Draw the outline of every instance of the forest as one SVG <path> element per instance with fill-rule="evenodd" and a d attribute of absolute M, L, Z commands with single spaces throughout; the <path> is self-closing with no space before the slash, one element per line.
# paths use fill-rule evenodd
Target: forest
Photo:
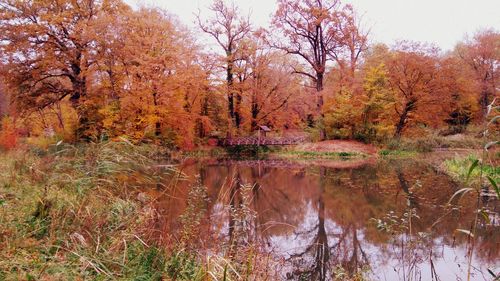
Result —
<path fill-rule="evenodd" d="M 403 137 L 421 136 L 437 132 L 442 135 L 461 133 L 467 126 L 481 123 L 487 108 L 497 93 L 500 33 L 492 29 L 480 30 L 458 44 L 453 50 L 444 52 L 429 44 L 407 41 L 396 42 L 391 46 L 370 43 L 370 32 L 352 6 L 333 1 L 281 1 L 269 29 L 255 28 L 246 15 L 233 4 L 215 0 L 210 8 L 211 14 L 198 16 L 200 30 L 190 30 L 173 15 L 158 8 L 142 8 L 135 10 L 120 1 L 78 1 L 71 2 L 43 1 L 2 1 L 1 28 L 1 62 L 2 84 L 0 100 L 4 133 L 32 137 L 48 135 L 68 142 L 93 141 L 124 136 L 137 143 L 154 142 L 181 149 L 192 149 L 207 142 L 210 137 L 243 136 L 253 134 L 258 125 L 265 125 L 277 132 L 296 131 L 307 132 L 313 141 L 329 139 L 354 139 L 366 142 L 382 143 Z M 216 48 L 211 53 L 196 41 L 200 32 L 210 36 Z"/>
<path fill-rule="evenodd" d="M 500 77 L 500 31 L 491 26 L 466 35 L 449 51 L 431 43 L 406 40 L 378 44 L 372 37 L 370 26 L 355 6 L 336 0 L 278 0 L 268 27 L 253 24 L 250 15 L 233 1 L 213 0 L 205 13 L 197 10 L 193 28 L 167 9 L 151 6 L 133 7 L 121 0 L 0 0 L 0 280 L 460 280 L 492 280 L 499 278 L 499 180 L 498 124 Z M 257 145 L 232 145 L 239 140 L 257 138 Z M 264 145 L 287 139 L 294 145 Z M 447 265 L 456 263 L 459 269 L 446 271 Z M 375 262 L 387 258 L 391 267 Z M 304 250 L 285 248 L 288 242 Z M 447 251 L 457 252 L 453 263 Z M 388 250 L 390 242 L 402 248 Z M 440 256 L 433 248 L 446 248 Z"/>

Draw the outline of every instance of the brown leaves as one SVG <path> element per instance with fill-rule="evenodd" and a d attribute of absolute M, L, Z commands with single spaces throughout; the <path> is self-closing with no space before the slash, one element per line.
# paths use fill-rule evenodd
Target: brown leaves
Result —
<path fill-rule="evenodd" d="M 276 128 L 297 128 L 304 125 L 320 124 L 324 114 L 335 130 L 343 130 L 342 135 L 354 137 L 357 132 L 374 130 L 385 134 L 394 127 L 400 127 L 400 132 L 413 125 L 440 126 L 454 118 L 468 120 L 486 106 L 497 93 L 496 84 L 499 78 L 500 41 L 498 32 L 491 30 L 480 31 L 472 38 L 459 45 L 453 53 L 441 54 L 436 47 L 414 42 L 399 42 L 392 50 L 384 45 L 374 46 L 368 51 L 368 32 L 363 29 L 360 17 L 351 5 L 342 5 L 338 0 L 279 0 L 270 30 L 253 30 L 248 15 L 242 15 L 235 5 L 216 0 L 210 7 L 212 14 L 208 19 L 197 18 L 199 27 L 221 47 L 216 54 L 203 51 L 190 30 L 165 11 L 153 7 L 134 10 L 119 0 L 27 1 L 0 0 L 0 29 L 1 74 L 6 85 L 10 98 L 25 118 L 24 122 L 40 124 L 27 126 L 36 134 L 52 127 L 65 132 L 75 130 L 83 134 L 76 137 L 96 138 L 103 134 L 111 137 L 129 135 L 136 141 L 151 139 L 177 146 L 192 147 L 194 143 L 215 131 L 220 135 L 230 132 L 249 135 L 257 125 L 264 124 Z M 0 95 L 0 114 L 5 113 L 5 101 Z M 329 99 L 323 109 L 323 94 Z"/>

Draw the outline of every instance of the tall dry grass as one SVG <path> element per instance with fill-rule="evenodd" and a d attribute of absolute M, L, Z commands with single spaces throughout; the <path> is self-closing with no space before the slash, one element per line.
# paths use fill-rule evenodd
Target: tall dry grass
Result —
<path fill-rule="evenodd" d="M 155 146 L 136 146 L 124 140 L 120 142 L 107 142 L 73 146 L 59 142 L 44 149 L 33 147 L 25 147 L 0 154 L 0 280 L 273 280 L 277 270 L 271 259 L 256 246 L 243 239 L 244 231 L 235 232 L 235 242 L 217 241 L 212 248 L 193 247 L 206 233 L 200 232 L 202 221 L 207 217 L 207 203 L 206 188 L 200 182 L 191 185 L 186 208 L 180 219 L 182 223 L 178 235 L 171 233 L 159 233 L 158 223 L 162 215 L 156 203 L 156 197 L 166 195 L 176 182 L 171 179 L 180 172 L 163 157 L 167 153 Z M 248 219 L 244 203 L 239 210 L 230 210 L 241 221 Z M 237 243 L 238 251 L 231 251 Z"/>

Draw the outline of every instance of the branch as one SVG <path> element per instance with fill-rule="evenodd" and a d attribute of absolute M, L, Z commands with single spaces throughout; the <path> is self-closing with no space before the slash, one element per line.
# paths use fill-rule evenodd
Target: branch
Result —
<path fill-rule="evenodd" d="M 257 120 L 257 122 L 259 122 L 264 119 L 271 114 L 282 108 L 288 101 L 292 94 L 289 94 L 282 103 L 267 113 Z"/>
<path fill-rule="evenodd" d="M 294 68 L 292 72 L 292 74 L 298 74 L 306 76 L 312 79 L 315 83 L 317 82 L 317 78 L 314 76 L 308 73 L 301 71 L 297 70 Z"/>

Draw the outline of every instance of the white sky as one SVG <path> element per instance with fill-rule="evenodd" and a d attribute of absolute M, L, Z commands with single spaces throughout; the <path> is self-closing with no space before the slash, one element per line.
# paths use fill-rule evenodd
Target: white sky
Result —
<path fill-rule="evenodd" d="M 444 51 L 452 49 L 457 42 L 463 39 L 465 34 L 471 34 L 482 28 L 494 28 L 500 31 L 500 0 L 344 0 L 343 3 L 351 3 L 363 17 L 364 25 L 372 30 L 370 38 L 372 42 L 381 42 L 391 45 L 397 40 L 403 39 L 433 43 L 437 44 Z M 195 14 L 199 8 L 205 18 L 209 16 L 206 12 L 212 0 L 124 0 L 134 6 L 141 5 L 158 6 L 178 16 L 188 26 L 195 28 Z M 271 16 L 276 8 L 276 0 L 233 0 L 243 13 L 251 12 L 251 19 L 254 26 L 268 27 Z"/>

